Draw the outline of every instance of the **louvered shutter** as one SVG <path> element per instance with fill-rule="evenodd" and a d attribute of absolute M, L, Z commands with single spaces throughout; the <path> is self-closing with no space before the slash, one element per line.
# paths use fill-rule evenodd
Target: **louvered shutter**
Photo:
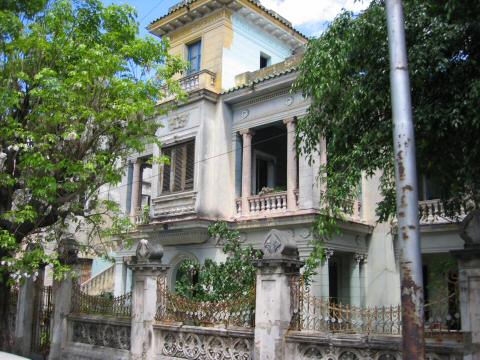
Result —
<path fill-rule="evenodd" d="M 184 173 L 186 149 L 185 145 L 180 145 L 182 146 L 178 146 L 173 150 L 175 151 L 174 158 L 174 176 L 173 191 L 179 191 L 183 190 L 184 186 Z"/>
<path fill-rule="evenodd" d="M 185 186 L 185 190 L 191 190 L 193 189 L 194 177 L 194 165 L 195 149 L 195 145 L 194 141 L 193 141 L 186 143 L 186 165 Z"/>
<path fill-rule="evenodd" d="M 169 192 L 170 192 L 170 178 L 171 166 L 171 162 L 170 163 L 170 164 L 165 163 L 163 164 L 162 185 L 162 193 Z M 165 156 L 169 157 L 171 161 L 173 161 L 172 156 L 172 148 L 166 148 L 162 150 L 162 154 Z"/>

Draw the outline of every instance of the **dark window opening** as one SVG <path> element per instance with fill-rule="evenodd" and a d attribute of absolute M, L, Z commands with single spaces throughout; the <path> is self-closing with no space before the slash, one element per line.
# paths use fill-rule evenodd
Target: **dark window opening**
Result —
<path fill-rule="evenodd" d="M 269 56 L 264 54 L 260 54 L 260 69 L 270 66 L 270 58 Z"/>
<path fill-rule="evenodd" d="M 252 192 L 255 194 L 270 192 L 286 191 L 287 182 L 287 134 L 285 126 L 281 121 L 262 128 L 256 128 L 252 140 Z"/>
<path fill-rule="evenodd" d="M 338 298 L 338 267 L 336 262 L 330 260 L 328 265 L 329 267 L 329 297 L 331 301 L 336 302 Z"/>
<path fill-rule="evenodd" d="M 169 163 L 164 163 L 163 166 L 161 181 L 161 185 L 162 193 L 178 192 L 183 191 L 193 190 L 194 184 L 194 167 L 195 145 L 194 140 L 172 146 L 166 147 L 162 149 L 162 154 L 170 159 Z"/>

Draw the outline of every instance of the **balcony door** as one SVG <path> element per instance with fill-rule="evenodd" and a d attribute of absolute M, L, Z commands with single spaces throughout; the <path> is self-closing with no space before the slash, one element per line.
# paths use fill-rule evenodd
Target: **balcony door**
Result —
<path fill-rule="evenodd" d="M 200 71 L 201 65 L 201 42 L 200 40 L 196 42 L 188 45 L 188 59 L 189 65 L 188 74 L 191 74 Z"/>

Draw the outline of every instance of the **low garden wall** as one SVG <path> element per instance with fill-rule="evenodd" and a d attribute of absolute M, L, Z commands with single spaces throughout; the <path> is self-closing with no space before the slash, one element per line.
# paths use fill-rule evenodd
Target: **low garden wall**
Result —
<path fill-rule="evenodd" d="M 68 315 L 67 324 L 67 339 L 63 353 L 63 358 L 67 360 L 76 360 L 99 359 L 103 360 L 110 359 L 121 360 L 130 358 L 130 319 L 124 319 L 112 318 L 100 315 L 72 315 Z"/>
<path fill-rule="evenodd" d="M 298 331 L 290 331 L 285 338 L 285 359 L 308 360 L 402 360 L 401 345 L 402 337 L 395 335 L 373 335 L 351 334 L 325 334 L 312 332 Z M 426 360 L 462 360 L 464 352 L 463 350 L 464 346 L 460 339 L 451 339 L 439 341 L 436 339 L 427 339 L 426 346 Z"/>
<path fill-rule="evenodd" d="M 183 325 L 165 324 L 155 324 L 154 331 L 157 345 L 155 351 L 158 359 L 196 359 L 200 360 L 209 359 L 223 359 L 227 360 L 234 359 L 248 360 L 253 359 L 254 337 L 253 329 L 241 328 L 236 329 L 230 328 L 226 329 L 211 327 L 200 327 Z"/>

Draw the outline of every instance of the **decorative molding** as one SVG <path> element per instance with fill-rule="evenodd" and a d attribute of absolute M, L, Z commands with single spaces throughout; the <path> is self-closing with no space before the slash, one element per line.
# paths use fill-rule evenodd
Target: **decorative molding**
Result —
<path fill-rule="evenodd" d="M 161 341 L 161 355 L 171 358 L 198 360 L 223 359 L 228 360 L 238 359 L 247 360 L 252 359 L 253 339 L 237 337 L 226 337 L 211 335 L 207 335 L 192 333 L 181 333 L 170 331 L 160 331 Z"/>
<path fill-rule="evenodd" d="M 81 343 L 125 350 L 130 350 L 130 326 L 124 325 L 116 325 L 92 322 L 86 322 L 75 320 L 73 323 L 72 341 Z"/>
<path fill-rule="evenodd" d="M 172 131 L 178 129 L 183 128 L 187 125 L 190 115 L 189 113 L 185 113 L 183 114 L 174 116 L 174 117 L 168 119 L 167 121 L 169 130 Z"/>
<path fill-rule="evenodd" d="M 294 101 L 294 97 L 290 95 L 291 96 L 287 96 L 285 100 L 285 105 L 290 106 L 292 105 Z"/>
<path fill-rule="evenodd" d="M 290 87 L 287 87 L 287 88 L 272 92 L 269 93 L 261 96 L 257 96 L 253 98 L 242 103 L 241 102 L 242 107 L 244 105 L 251 105 L 266 101 L 288 94 L 290 91 Z"/>
<path fill-rule="evenodd" d="M 292 347 L 292 358 L 302 360 L 369 360 L 373 359 L 378 360 L 402 360 L 402 352 L 394 347 L 389 343 L 389 340 L 382 340 L 382 344 L 376 348 L 372 345 L 365 347 L 357 348 L 350 345 L 319 344 L 303 343 L 298 343 Z M 463 359 L 463 354 L 450 348 L 449 350 L 440 352 L 436 351 L 426 351 L 426 360 L 459 360 Z"/>
<path fill-rule="evenodd" d="M 249 115 L 249 110 L 247 109 L 243 110 L 242 110 L 240 115 L 241 119 L 244 119 L 248 117 Z"/>
<path fill-rule="evenodd" d="M 325 248 L 324 251 L 325 256 L 326 260 L 328 260 L 333 256 L 334 252 L 333 250 L 329 248 Z"/>

